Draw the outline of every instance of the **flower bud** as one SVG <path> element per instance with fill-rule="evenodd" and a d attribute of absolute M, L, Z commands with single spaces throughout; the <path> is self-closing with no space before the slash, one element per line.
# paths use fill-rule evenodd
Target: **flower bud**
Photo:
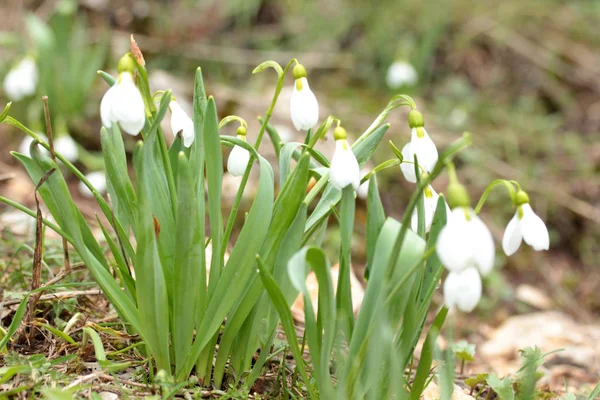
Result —
<path fill-rule="evenodd" d="M 458 207 L 470 207 L 470 198 L 466 189 L 463 184 L 456 182 L 449 184 L 447 190 L 448 203 L 452 210 Z"/>
<path fill-rule="evenodd" d="M 298 63 L 294 66 L 293 71 L 293 76 L 295 80 L 297 80 L 306 77 L 307 75 L 305 67 L 301 64 Z"/>
<path fill-rule="evenodd" d="M 241 125 L 237 128 L 236 133 L 236 135 L 245 137 L 247 132 L 247 130 L 245 126 Z"/>
<path fill-rule="evenodd" d="M 117 70 L 119 74 L 126 72 L 133 74 L 133 73 L 135 69 L 135 64 L 133 59 L 132 58 L 130 53 L 126 53 L 119 61 Z"/>
<path fill-rule="evenodd" d="M 347 138 L 347 134 L 345 129 L 343 127 L 339 126 L 334 129 L 334 140 L 343 140 Z"/>
<path fill-rule="evenodd" d="M 515 199 L 515 205 L 520 206 L 524 204 L 528 204 L 530 201 L 528 194 L 524 191 L 523 190 L 519 190 L 516 194 Z"/>

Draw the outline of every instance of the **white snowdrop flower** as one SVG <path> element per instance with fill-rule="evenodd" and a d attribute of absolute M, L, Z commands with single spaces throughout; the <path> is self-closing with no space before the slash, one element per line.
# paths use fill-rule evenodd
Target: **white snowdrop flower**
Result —
<path fill-rule="evenodd" d="M 456 306 L 460 310 L 464 312 L 470 312 L 476 307 L 480 300 L 482 292 L 482 284 L 480 275 L 475 267 L 470 267 L 462 271 L 453 271 L 449 273 L 444 283 L 443 288 L 444 301 L 446 308 L 451 309 Z"/>
<path fill-rule="evenodd" d="M 440 196 L 430 185 L 424 191 L 424 207 L 425 225 L 425 229 L 427 233 L 430 231 L 433 220 L 437 206 L 437 203 Z M 416 233 L 418 229 L 418 211 L 415 209 L 411 217 L 411 229 Z M 447 215 L 450 215 L 451 211 L 446 203 Z"/>
<path fill-rule="evenodd" d="M 194 140 L 195 134 L 194 129 L 194 125 L 193 121 L 178 103 L 174 100 L 172 100 L 169 105 L 171 112 L 171 127 L 173 135 L 176 136 L 180 131 L 182 134 L 183 142 L 185 147 L 190 147 Z"/>
<path fill-rule="evenodd" d="M 228 158 L 227 167 L 228 172 L 233 176 L 238 177 L 244 175 L 247 166 L 250 159 L 250 152 L 241 146 L 235 145 L 231 151 Z M 242 140 L 246 141 L 246 129 L 244 126 L 240 126 L 237 131 L 237 137 Z"/>
<path fill-rule="evenodd" d="M 517 200 L 519 200 L 519 196 L 524 196 L 527 202 L 518 201 L 517 211 L 507 226 L 504 233 L 502 245 L 503 249 L 507 256 L 514 254 L 518 249 L 523 240 L 536 251 L 549 250 L 549 235 L 547 227 L 543 221 L 532 209 L 529 203 L 529 198 L 525 192 L 521 191 L 517 193 Z"/>
<path fill-rule="evenodd" d="M 388 87 L 392 89 L 396 89 L 400 88 L 404 86 L 412 86 L 417 83 L 418 78 L 418 74 L 413 65 L 407 62 L 403 61 L 395 61 L 389 66 L 387 73 L 386 80 Z"/>
<path fill-rule="evenodd" d="M 106 192 L 107 186 L 106 176 L 104 171 L 96 171 L 88 173 L 85 177 L 97 191 L 102 194 Z M 90 198 L 94 197 L 92 192 L 84 183 L 80 181 L 78 185 L 79 190 L 82 195 Z"/>
<path fill-rule="evenodd" d="M 280 138 L 283 143 L 287 143 L 293 140 L 295 135 L 295 134 L 292 129 L 285 125 L 274 125 L 273 127 L 279 135 Z"/>
<path fill-rule="evenodd" d="M 459 272 L 471 267 L 475 267 L 480 271 L 482 275 L 487 275 L 493 267 L 495 254 L 495 249 L 493 239 L 489 230 L 483 222 L 471 208 L 459 206 L 453 209 L 448 216 L 447 224 L 442 229 L 439 235 L 436 246 L 436 252 L 442 263 L 447 269 L 453 272 Z"/>
<path fill-rule="evenodd" d="M 79 151 L 76 142 L 68 135 L 60 136 L 54 140 L 54 148 L 56 152 L 63 156 L 66 160 L 70 162 L 74 162 L 78 159 Z"/>
<path fill-rule="evenodd" d="M 358 162 L 346 138 L 347 136 L 345 129 L 341 127 L 336 127 L 334 131 L 335 145 L 336 146 L 330 166 L 330 178 L 331 182 L 334 186 L 342 189 L 351 184 L 355 190 L 358 189 L 360 182 L 360 170 Z"/>
<path fill-rule="evenodd" d="M 117 81 L 105 94 L 101 102 L 100 109 L 101 117 L 103 125 L 110 129 L 113 123 L 118 123 L 124 131 L 131 135 L 136 135 L 141 131 L 144 126 L 146 117 L 144 101 L 140 92 L 136 86 L 131 72 L 134 70 L 133 61 L 129 55 L 125 55 L 119 62 L 119 76 Z"/>
<path fill-rule="evenodd" d="M 38 80 L 38 71 L 34 60 L 28 57 L 24 59 L 17 65 L 9 71 L 5 77 L 3 84 L 4 90 L 8 98 L 14 101 L 19 101 L 25 97 L 33 95 L 35 92 Z"/>
<path fill-rule="evenodd" d="M 317 124 L 319 116 L 319 109 L 318 102 L 314 94 L 311 90 L 307 81 L 305 68 L 300 64 L 296 64 L 293 70 L 293 74 L 295 81 L 294 88 L 290 102 L 290 110 L 292 122 L 297 130 L 308 130 L 312 128 Z"/>
<path fill-rule="evenodd" d="M 19 145 L 18 150 L 18 152 L 27 156 L 31 157 L 30 151 L 30 147 L 31 143 L 35 140 L 30 136 L 28 135 L 23 138 L 23 139 Z M 38 137 L 39 137 L 45 142 L 47 142 L 47 138 L 44 134 L 40 133 L 37 133 Z M 49 154 L 46 149 L 41 146 L 38 146 L 41 152 L 45 152 L 45 154 Z"/>
<path fill-rule="evenodd" d="M 416 182 L 416 177 L 414 167 L 414 156 L 416 155 L 422 173 L 430 173 L 436 165 L 438 158 L 438 152 L 436 147 L 424 127 L 424 122 L 423 115 L 416 110 L 412 110 L 409 114 L 409 125 L 411 128 L 411 141 L 404 146 L 402 150 L 402 154 L 404 162 L 399 165 L 406 179 L 410 182 Z"/>
<path fill-rule="evenodd" d="M 369 180 L 367 180 L 359 186 L 357 190 L 356 189 L 358 198 L 365 200 L 367 199 L 368 195 L 369 184 Z M 367 170 L 361 169 L 360 171 L 360 175 L 364 177 L 365 176 L 369 173 Z"/>

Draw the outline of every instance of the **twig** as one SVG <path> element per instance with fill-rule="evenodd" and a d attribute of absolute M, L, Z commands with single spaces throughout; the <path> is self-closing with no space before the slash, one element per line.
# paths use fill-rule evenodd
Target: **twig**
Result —
<path fill-rule="evenodd" d="M 102 291 L 98 289 L 88 289 L 90 290 L 69 291 L 50 293 L 42 295 L 39 299 L 39 301 L 60 300 L 77 297 L 84 296 L 102 295 Z M 22 299 L 14 299 L 12 300 L 8 300 L 4 302 L 4 306 L 12 306 L 21 303 Z"/>

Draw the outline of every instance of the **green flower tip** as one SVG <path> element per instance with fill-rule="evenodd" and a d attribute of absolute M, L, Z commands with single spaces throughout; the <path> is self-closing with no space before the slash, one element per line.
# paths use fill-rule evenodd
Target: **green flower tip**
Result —
<path fill-rule="evenodd" d="M 459 207 L 470 207 L 470 198 L 466 189 L 463 184 L 457 183 L 449 183 L 447 191 L 448 204 L 452 210 L 453 209 Z"/>
<path fill-rule="evenodd" d="M 335 141 L 340 140 L 344 140 L 347 138 L 347 134 L 345 129 L 343 127 L 339 126 L 334 129 L 334 133 L 333 133 Z"/>
<path fill-rule="evenodd" d="M 236 135 L 239 136 L 246 136 L 247 130 L 243 125 L 241 125 L 237 128 Z"/>
<path fill-rule="evenodd" d="M 411 110 L 409 114 L 408 119 L 409 126 L 411 129 L 414 128 L 420 128 L 424 126 L 424 117 L 422 113 L 416 110 Z"/>
<path fill-rule="evenodd" d="M 530 201 L 528 194 L 524 191 L 523 190 L 519 190 L 516 194 L 515 199 L 515 205 L 520 206 L 524 204 L 528 204 Z"/>
<path fill-rule="evenodd" d="M 302 64 L 298 63 L 294 66 L 293 71 L 293 76 L 295 80 L 300 79 L 306 77 L 307 73 L 305 68 Z"/>
<path fill-rule="evenodd" d="M 132 57 L 131 58 L 131 53 L 127 53 L 119 60 L 118 67 L 118 73 L 120 74 L 124 72 L 130 72 L 132 75 L 135 69 L 135 63 Z"/>

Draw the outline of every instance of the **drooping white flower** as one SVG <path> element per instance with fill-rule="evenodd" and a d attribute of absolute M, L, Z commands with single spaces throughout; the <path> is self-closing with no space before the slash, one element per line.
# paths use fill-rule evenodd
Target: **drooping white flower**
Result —
<path fill-rule="evenodd" d="M 330 166 L 330 179 L 332 184 L 336 187 L 342 189 L 351 184 L 356 191 L 360 184 L 360 170 L 358 162 L 346 138 L 346 133 L 343 127 L 337 127 L 334 131 L 334 137 L 336 140 L 335 149 Z"/>
<path fill-rule="evenodd" d="M 4 90 L 8 98 L 14 101 L 19 101 L 25 97 L 33 95 L 35 92 L 38 80 L 38 72 L 36 64 L 32 58 L 25 58 L 6 74 L 3 84 Z"/>
<path fill-rule="evenodd" d="M 190 147 L 194 140 L 195 134 L 194 129 L 194 125 L 193 121 L 178 103 L 174 100 L 172 100 L 169 105 L 171 112 L 171 127 L 173 135 L 176 136 L 180 131 L 182 134 L 183 142 L 185 147 Z"/>
<path fill-rule="evenodd" d="M 57 153 L 61 154 L 64 158 L 70 162 L 74 162 L 78 159 L 79 151 L 76 143 L 69 134 L 60 136 L 54 140 L 54 148 Z"/>
<path fill-rule="evenodd" d="M 493 239 L 489 230 L 483 222 L 473 210 L 469 207 L 455 207 L 448 216 L 447 224 L 442 229 L 439 235 L 436 245 L 436 252 L 442 263 L 447 269 L 453 272 L 459 272 L 471 267 L 476 267 L 482 275 L 487 275 L 493 267 L 495 255 L 495 249 Z"/>
<path fill-rule="evenodd" d="M 425 227 L 427 233 L 430 231 L 434 216 L 437 206 L 439 195 L 430 185 L 424 191 L 424 205 Z M 418 229 L 418 213 L 415 208 L 411 217 L 411 229 L 416 233 Z M 447 215 L 449 216 L 451 212 L 447 204 L 446 203 Z"/>
<path fill-rule="evenodd" d="M 410 86 L 415 85 L 418 79 L 418 75 L 413 65 L 407 62 L 403 61 L 395 61 L 389 66 L 387 73 L 386 80 L 388 87 L 392 89 L 396 89 L 400 88 L 404 86 Z"/>
<path fill-rule="evenodd" d="M 369 180 L 366 180 L 365 182 L 360 185 L 356 191 L 357 191 L 357 197 L 364 200 L 367 199 L 368 195 L 369 184 Z M 360 169 L 360 175 L 364 177 L 362 178 L 361 179 L 361 180 L 370 172 L 364 169 Z"/>
<path fill-rule="evenodd" d="M 31 143 L 35 140 L 30 136 L 28 135 L 23 138 L 23 139 L 19 145 L 18 150 L 19 153 L 26 155 L 30 157 L 31 157 L 30 151 L 30 147 Z M 47 137 L 42 133 L 37 133 L 37 134 L 43 141 L 47 142 Z M 41 152 L 47 152 L 44 154 L 49 154 L 46 149 L 41 146 L 38 146 Z"/>
<path fill-rule="evenodd" d="M 480 300 L 482 292 L 482 285 L 481 278 L 478 271 L 475 267 L 470 267 L 462 271 L 451 271 L 448 275 L 444 283 L 443 288 L 444 302 L 446 307 L 450 309 L 455 306 L 460 310 L 464 312 L 470 312 L 476 307 Z"/>
<path fill-rule="evenodd" d="M 294 87 L 290 102 L 290 110 L 292 122 L 297 130 L 307 130 L 312 128 L 317 124 L 319 116 L 319 109 L 318 102 L 314 94 L 311 90 L 307 81 L 305 68 L 298 63 L 293 69 L 293 73 L 295 81 Z"/>
<path fill-rule="evenodd" d="M 105 171 L 95 171 L 89 173 L 85 176 L 92 186 L 101 194 L 106 192 L 107 185 Z M 92 192 L 84 183 L 80 181 L 78 185 L 79 190 L 82 195 L 90 198 L 94 197 Z"/>
<path fill-rule="evenodd" d="M 248 150 L 236 144 L 231 151 L 228 158 L 227 169 L 230 174 L 236 177 L 244 175 L 247 166 L 251 156 Z M 237 131 L 237 137 L 242 140 L 246 141 L 246 129 L 244 126 L 240 126 Z"/>
<path fill-rule="evenodd" d="M 404 146 L 402 150 L 402 154 L 404 161 L 409 161 L 400 164 L 401 170 L 406 179 L 410 182 L 416 182 L 416 177 L 414 167 L 414 155 L 416 154 L 419 166 L 420 166 L 422 173 L 430 173 L 433 169 L 438 159 L 438 150 L 426 131 L 423 127 L 411 128 L 411 141 Z"/>
<path fill-rule="evenodd" d="M 105 127 L 110 128 L 113 123 L 118 123 L 124 131 L 131 135 L 136 135 L 143 129 L 145 122 L 145 108 L 142 96 L 135 84 L 132 76 L 130 72 L 125 71 L 120 73 L 117 83 L 110 88 L 108 90 L 103 97 L 100 108 L 102 122 Z"/>
<path fill-rule="evenodd" d="M 549 246 L 549 235 L 547 227 L 543 221 L 532 209 L 528 202 L 517 207 L 517 210 L 507 226 L 504 234 L 502 243 L 503 249 L 507 256 L 514 254 L 520 246 L 523 240 L 536 251 L 548 250 Z"/>

